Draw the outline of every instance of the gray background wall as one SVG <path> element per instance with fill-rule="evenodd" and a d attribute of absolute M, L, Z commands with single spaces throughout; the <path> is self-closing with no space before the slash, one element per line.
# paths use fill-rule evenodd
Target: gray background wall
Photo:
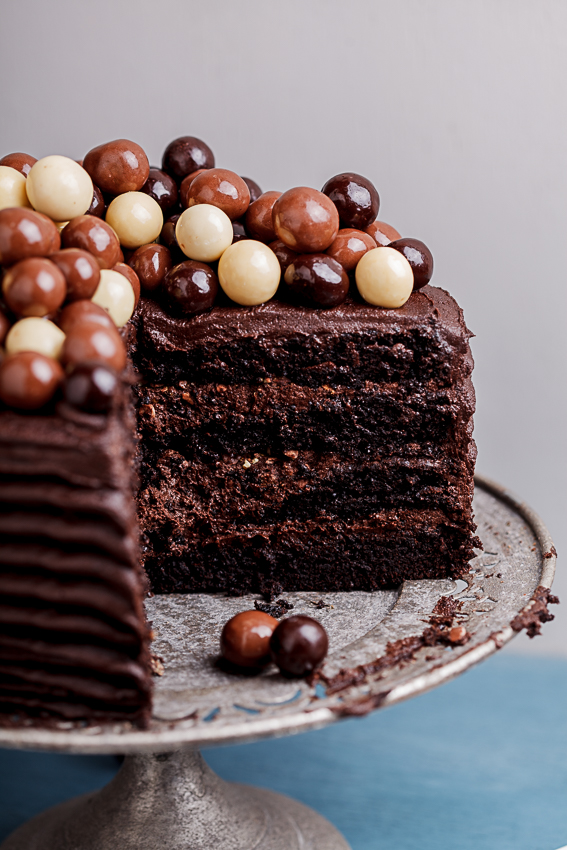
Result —
<path fill-rule="evenodd" d="M 433 250 L 436 266 L 433 283 L 447 288 L 462 305 L 475 338 L 479 469 L 523 496 L 545 519 L 562 554 L 566 552 L 566 307 L 566 151 L 567 5 L 563 0 L 291 0 L 208 0 L 207 4 L 188 0 L 2 0 L 0 7 L 0 151 L 24 150 L 38 157 L 56 152 L 78 158 L 97 143 L 122 136 L 140 142 L 156 165 L 167 142 L 181 134 L 202 136 L 214 149 L 218 164 L 255 178 L 265 190 L 308 184 L 319 188 L 329 176 L 348 169 L 366 174 L 376 183 L 382 198 L 381 216 L 404 234 L 422 238 Z M 567 581 L 561 562 L 556 585 L 565 607 L 539 640 L 516 639 L 512 650 L 567 654 Z"/>

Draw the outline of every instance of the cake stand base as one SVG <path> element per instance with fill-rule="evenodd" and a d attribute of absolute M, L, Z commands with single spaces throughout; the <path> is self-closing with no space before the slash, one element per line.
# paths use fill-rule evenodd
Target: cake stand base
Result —
<path fill-rule="evenodd" d="M 0 850 L 146 850 L 286 850 L 349 850 L 348 844 L 331 824 L 312 810 L 284 796 L 269 791 L 223 781 L 208 767 L 198 751 L 187 750 L 171 753 L 127 756 L 117 776 L 103 790 L 67 801 L 37 816 L 13 833 L 1 846 Z"/>

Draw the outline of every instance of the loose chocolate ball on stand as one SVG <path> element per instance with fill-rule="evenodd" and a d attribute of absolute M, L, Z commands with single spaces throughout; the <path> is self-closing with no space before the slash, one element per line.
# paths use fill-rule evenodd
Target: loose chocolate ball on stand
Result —
<path fill-rule="evenodd" d="M 239 613 L 230 619 L 223 628 L 220 641 L 222 657 L 231 664 L 246 668 L 260 668 L 266 666 L 270 661 L 270 638 L 278 625 L 278 620 L 261 611 L 252 610 Z"/>
<path fill-rule="evenodd" d="M 358 262 L 367 251 L 377 247 L 374 239 L 368 234 L 360 230 L 349 228 L 339 230 L 336 238 L 325 253 L 341 264 L 342 267 L 348 272 L 354 270 Z"/>
<path fill-rule="evenodd" d="M 40 317 L 46 316 L 57 311 L 65 299 L 67 291 L 65 277 L 59 268 L 50 259 L 34 257 L 23 260 L 13 266 L 5 273 L 2 283 L 3 297 L 8 308 L 19 317 L 35 316 Z"/>
<path fill-rule="evenodd" d="M 175 207 L 178 201 L 178 190 L 177 185 L 171 176 L 162 170 L 155 168 L 150 168 L 148 179 L 142 187 L 140 191 L 144 192 L 154 199 L 159 205 L 165 215 L 167 215 L 171 209 Z"/>
<path fill-rule="evenodd" d="M 170 250 L 164 245 L 152 243 L 142 246 L 135 251 L 129 259 L 128 264 L 138 276 L 141 287 L 148 292 L 154 291 L 158 288 L 173 265 Z"/>
<path fill-rule="evenodd" d="M 162 291 L 168 310 L 175 315 L 187 317 L 206 311 L 212 307 L 219 290 L 219 284 L 217 276 L 210 266 L 194 260 L 187 260 L 176 266 L 168 272 L 162 283 Z"/>
<path fill-rule="evenodd" d="M 37 159 L 32 156 L 25 153 L 16 152 L 14 153 L 8 154 L 0 159 L 0 165 L 8 166 L 18 171 L 25 176 L 26 178 Z"/>
<path fill-rule="evenodd" d="M 0 399 L 9 406 L 24 410 L 34 410 L 42 407 L 51 400 L 64 377 L 64 373 L 59 363 L 55 360 L 40 353 L 28 351 L 8 355 L 0 364 Z"/>
<path fill-rule="evenodd" d="M 95 258 L 87 251 L 76 248 L 67 248 L 50 255 L 49 259 L 59 268 L 65 278 L 67 289 L 66 300 L 73 301 L 91 298 L 96 290 L 100 279 L 100 268 Z"/>
<path fill-rule="evenodd" d="M 95 257 L 101 269 L 110 269 L 121 260 L 122 254 L 118 238 L 114 230 L 104 221 L 94 216 L 84 215 L 71 220 L 63 230 L 61 234 L 61 240 L 64 248 L 79 248 L 88 252 Z"/>
<path fill-rule="evenodd" d="M 297 187 L 284 192 L 276 201 L 273 208 L 273 223 L 276 236 L 294 251 L 301 253 L 320 252 L 326 250 L 336 237 L 339 227 L 339 217 L 336 206 L 326 195 L 308 187 Z"/>
<path fill-rule="evenodd" d="M 46 216 L 33 210 L 24 208 L 0 209 L 0 261 L 2 265 L 8 266 L 28 257 L 38 257 L 47 256 L 60 248 L 61 240 L 57 228 L 53 222 Z"/>
<path fill-rule="evenodd" d="M 401 235 L 397 230 L 387 223 L 379 221 L 375 221 L 365 228 L 365 232 L 373 238 L 378 246 L 387 246 L 392 241 L 399 239 Z"/>
<path fill-rule="evenodd" d="M 143 149 L 137 143 L 124 139 L 119 139 L 99 145 L 90 150 L 83 159 L 83 167 L 103 193 L 117 195 L 127 192 L 140 190 L 148 179 L 150 168 L 148 159 Z"/>
<path fill-rule="evenodd" d="M 246 230 L 250 237 L 266 243 L 270 243 L 276 240 L 276 236 L 273 225 L 273 208 L 275 203 L 282 193 L 277 191 L 268 191 L 262 195 L 248 207 L 245 218 L 245 224 Z"/>
<path fill-rule="evenodd" d="M 281 621 L 274 631 L 270 640 L 270 650 L 272 659 L 282 673 L 289 676 L 298 677 L 304 676 L 312 672 L 320 666 L 328 651 L 328 638 L 324 627 L 317 621 L 305 615 L 294 615 Z"/>
<path fill-rule="evenodd" d="M 338 211 L 340 219 L 344 226 L 354 228 L 363 229 L 376 219 L 380 204 L 378 192 L 372 182 L 361 175 L 349 172 L 337 175 L 327 181 L 322 190 L 334 203 Z"/>
<path fill-rule="evenodd" d="M 200 204 L 209 204 L 220 208 L 232 220 L 240 219 L 247 210 L 250 204 L 250 192 L 245 182 L 237 174 L 226 169 L 213 168 L 204 171 L 193 179 L 186 194 L 188 208 Z"/>
<path fill-rule="evenodd" d="M 195 137 L 189 136 L 184 136 L 170 142 L 164 153 L 162 161 L 162 169 L 172 176 L 179 182 L 189 174 L 200 169 L 209 169 L 214 167 L 215 163 L 214 154 L 205 142 Z"/>
<path fill-rule="evenodd" d="M 258 199 L 263 193 L 259 185 L 255 181 L 250 178 L 246 177 L 242 177 L 242 178 L 248 187 L 250 194 L 250 202 L 252 203 Z"/>
<path fill-rule="evenodd" d="M 434 264 L 432 255 L 429 249 L 421 240 L 410 238 L 403 238 L 391 242 L 388 246 L 403 254 L 408 261 L 412 269 L 414 276 L 414 282 L 413 289 L 417 290 L 428 284 L 432 277 Z"/>
<path fill-rule="evenodd" d="M 73 407 L 90 413 L 102 413 L 107 411 L 111 406 L 119 381 L 117 374 L 114 370 L 100 363 L 79 363 L 72 367 L 63 384 L 63 396 L 66 402 Z"/>
<path fill-rule="evenodd" d="M 325 254 L 306 254 L 300 256 L 287 267 L 284 278 L 290 290 L 299 296 L 303 302 L 311 306 L 329 308 L 337 306 L 344 302 L 347 296 L 349 288 L 349 278 L 343 267 L 335 260 Z"/>

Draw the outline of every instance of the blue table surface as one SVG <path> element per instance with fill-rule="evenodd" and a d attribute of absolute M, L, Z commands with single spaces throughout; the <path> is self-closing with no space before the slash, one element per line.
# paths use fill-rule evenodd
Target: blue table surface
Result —
<path fill-rule="evenodd" d="M 223 778 L 267 787 L 297 798 L 329 818 L 343 833 L 354 850 L 532 850 L 555 850 L 567 844 L 567 660 L 504 655 L 495 657 L 438 690 L 362 719 L 353 719 L 322 730 L 287 738 L 203 751 L 208 762 Z M 18 825 L 48 806 L 107 783 L 119 767 L 115 757 L 66 755 L 0 750 L 0 840 Z"/>

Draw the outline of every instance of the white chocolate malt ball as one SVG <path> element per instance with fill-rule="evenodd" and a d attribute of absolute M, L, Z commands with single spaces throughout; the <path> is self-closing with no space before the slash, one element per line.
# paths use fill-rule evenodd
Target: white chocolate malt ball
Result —
<path fill-rule="evenodd" d="M 158 203 L 150 196 L 142 192 L 132 191 L 119 195 L 110 203 L 106 215 L 106 221 L 116 233 L 121 245 L 132 250 L 157 239 L 163 226 L 163 213 Z"/>
<path fill-rule="evenodd" d="M 83 214 L 89 209 L 93 196 L 93 185 L 89 174 L 75 161 L 64 156 L 52 155 L 38 160 L 32 167 L 28 175 L 26 183 L 27 194 L 33 208 L 58 222 L 67 221 Z"/>
<path fill-rule="evenodd" d="M 132 285 L 126 277 L 118 271 L 101 269 L 100 274 L 100 281 L 96 290 L 91 299 L 93 302 L 107 311 L 117 327 L 123 327 L 131 317 L 135 308 L 135 295 Z"/>
<path fill-rule="evenodd" d="M 28 317 L 16 322 L 11 328 L 6 337 L 5 348 L 7 355 L 25 351 L 37 352 L 57 360 L 60 359 L 65 338 L 64 332 L 52 322 L 43 318 Z"/>
<path fill-rule="evenodd" d="M 241 305 L 248 306 L 259 305 L 269 300 L 275 293 L 278 287 L 281 275 L 281 267 L 275 254 L 266 244 L 253 240 L 242 240 L 230 246 L 222 255 L 219 263 L 218 274 L 220 285 L 229 298 Z"/>
<path fill-rule="evenodd" d="M 219 259 L 223 253 L 231 245 L 233 237 L 233 230 L 231 221 L 224 211 L 210 204 L 198 204 L 185 210 L 178 219 L 175 230 L 175 234 L 178 244 L 185 255 L 191 259 L 203 262 L 211 262 Z"/>
<path fill-rule="evenodd" d="M 19 207 L 31 207 L 26 190 L 26 177 L 14 168 L 8 166 L 0 165 L 0 209 Z"/>
<path fill-rule="evenodd" d="M 368 251 L 359 261 L 356 267 L 355 276 L 358 289 L 363 299 L 374 306 L 389 308 L 397 308 L 406 303 L 412 293 L 414 280 L 412 268 L 404 255 L 394 249 L 387 247 L 378 247 Z"/>

